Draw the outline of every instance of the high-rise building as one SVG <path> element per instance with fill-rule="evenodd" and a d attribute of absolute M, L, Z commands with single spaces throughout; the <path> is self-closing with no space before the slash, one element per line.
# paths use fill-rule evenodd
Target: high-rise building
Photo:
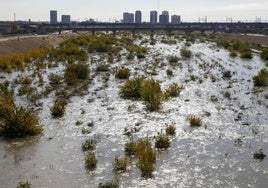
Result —
<path fill-rule="evenodd" d="M 50 13 L 50 24 L 57 24 L 58 20 L 57 22 L 57 11 L 55 10 L 51 10 Z"/>
<path fill-rule="evenodd" d="M 177 24 L 181 23 L 181 16 L 179 15 L 172 15 L 171 18 L 171 23 L 173 24 Z"/>
<path fill-rule="evenodd" d="M 142 15 L 141 11 L 137 10 L 135 13 L 135 23 L 141 23 L 142 21 Z"/>
<path fill-rule="evenodd" d="M 156 24 L 157 22 L 157 11 L 150 11 L 150 23 L 152 24 Z"/>
<path fill-rule="evenodd" d="M 124 12 L 123 15 L 123 23 L 134 23 L 134 14 L 132 13 Z"/>
<path fill-rule="evenodd" d="M 163 11 L 161 15 L 159 17 L 159 23 L 162 24 L 168 24 L 169 22 L 169 15 L 168 11 Z"/>
<path fill-rule="evenodd" d="M 61 22 L 65 24 L 69 24 L 71 21 L 71 16 L 69 15 L 61 15 Z"/>

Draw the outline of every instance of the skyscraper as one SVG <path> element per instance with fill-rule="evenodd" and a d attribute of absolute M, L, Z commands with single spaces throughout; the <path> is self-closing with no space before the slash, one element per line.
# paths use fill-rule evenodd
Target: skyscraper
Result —
<path fill-rule="evenodd" d="M 152 24 L 156 24 L 157 22 L 157 11 L 150 11 L 150 23 Z"/>
<path fill-rule="evenodd" d="M 162 11 L 162 13 L 159 17 L 159 23 L 162 24 L 168 24 L 169 22 L 169 15 L 168 11 Z"/>
<path fill-rule="evenodd" d="M 171 18 L 171 23 L 173 24 L 177 24 L 181 23 L 181 16 L 179 15 L 172 15 Z"/>
<path fill-rule="evenodd" d="M 61 18 L 61 22 L 65 24 L 69 24 L 71 21 L 71 16 L 69 15 L 62 15 Z"/>
<path fill-rule="evenodd" d="M 134 23 L 134 14 L 132 13 L 124 12 L 123 15 L 123 23 Z"/>
<path fill-rule="evenodd" d="M 141 11 L 137 10 L 135 13 L 135 23 L 141 23 L 142 21 L 142 15 Z"/>
<path fill-rule="evenodd" d="M 51 10 L 50 13 L 50 24 L 57 24 L 57 11 L 55 10 Z"/>

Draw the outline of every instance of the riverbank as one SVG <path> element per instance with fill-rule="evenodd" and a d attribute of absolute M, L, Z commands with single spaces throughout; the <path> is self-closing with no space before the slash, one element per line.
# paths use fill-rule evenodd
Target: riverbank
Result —
<path fill-rule="evenodd" d="M 14 36 L 10 36 L 6 38 L 1 37 L 0 44 L 0 57 L 3 56 L 24 53 L 37 48 L 43 45 L 47 46 L 51 46 L 55 47 L 59 44 L 65 40 L 70 38 L 71 37 L 75 37 L 80 35 L 82 35 L 78 33 L 74 33 L 68 32 L 70 33 L 56 34 L 45 35 L 31 36 L 20 36 L 22 37 Z"/>

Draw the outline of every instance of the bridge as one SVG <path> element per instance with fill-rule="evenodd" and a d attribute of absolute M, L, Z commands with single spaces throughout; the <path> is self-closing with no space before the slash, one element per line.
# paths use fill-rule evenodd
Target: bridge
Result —
<path fill-rule="evenodd" d="M 207 31 L 215 32 L 238 33 L 242 33 L 247 34 L 247 33 L 268 35 L 268 23 L 260 22 L 245 22 L 227 23 L 221 22 L 201 23 L 197 22 L 191 23 L 169 24 L 154 24 L 146 23 L 136 24 L 114 23 L 83 23 L 83 22 L 75 25 L 65 24 L 55 24 L 57 25 L 45 24 L 40 25 L 34 28 L 37 32 L 45 32 L 43 33 L 52 32 L 59 32 L 70 30 L 74 32 L 83 31 L 89 31 L 93 33 L 100 31 L 117 33 L 116 32 L 120 31 L 129 31 L 133 33 L 133 34 L 139 31 L 149 31 L 153 33 L 156 31 L 164 31 L 170 34 L 175 31 L 182 31 L 186 33 L 190 33 L 196 31 L 203 33 Z"/>

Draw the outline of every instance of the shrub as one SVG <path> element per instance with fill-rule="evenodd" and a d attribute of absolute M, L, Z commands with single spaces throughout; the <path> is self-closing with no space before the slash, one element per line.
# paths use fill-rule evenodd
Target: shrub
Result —
<path fill-rule="evenodd" d="M 268 49 L 264 49 L 266 50 L 263 50 L 261 54 L 261 58 L 265 60 L 268 60 Z"/>
<path fill-rule="evenodd" d="M 97 188 L 119 188 L 119 184 L 118 181 L 110 181 L 112 182 L 103 183 L 105 184 L 101 183 L 97 186 L 99 187 Z"/>
<path fill-rule="evenodd" d="M 168 59 L 169 63 L 177 63 L 179 60 L 180 59 L 176 56 L 170 56 Z"/>
<path fill-rule="evenodd" d="M 140 93 L 142 85 L 142 83 L 144 79 L 145 78 L 138 77 L 136 78 L 135 78 L 131 80 L 129 80 L 121 87 L 120 88 L 119 94 L 122 98 L 127 99 L 137 99 L 141 98 L 141 94 Z"/>
<path fill-rule="evenodd" d="M 109 65 L 104 63 L 102 63 L 98 65 L 96 69 L 97 72 L 108 72 L 110 69 Z"/>
<path fill-rule="evenodd" d="M 229 51 L 230 57 L 237 57 L 238 55 L 236 51 L 232 50 L 230 52 Z"/>
<path fill-rule="evenodd" d="M 226 78 L 231 78 L 232 76 L 231 71 L 224 71 L 223 73 L 223 77 Z"/>
<path fill-rule="evenodd" d="M 254 153 L 253 156 L 254 159 L 263 160 L 266 156 L 263 152 L 261 148 L 259 151 Z"/>
<path fill-rule="evenodd" d="M 190 116 L 189 120 L 191 128 L 192 127 L 200 127 L 202 122 L 202 119 L 198 117 L 194 116 Z"/>
<path fill-rule="evenodd" d="M 152 173 L 154 170 L 155 169 L 156 155 L 155 151 L 153 151 L 151 144 L 149 140 L 144 140 L 140 139 L 137 143 L 138 161 L 137 166 L 141 171 L 141 176 L 145 178 L 150 178 L 152 177 Z"/>
<path fill-rule="evenodd" d="M 113 165 L 114 170 L 118 173 L 126 172 L 127 168 L 129 162 L 127 157 L 120 158 L 117 156 L 116 155 Z"/>
<path fill-rule="evenodd" d="M 69 63 L 66 69 L 65 68 L 64 78 L 67 84 L 72 85 L 76 84 L 78 81 L 79 80 L 84 80 L 88 78 L 89 76 L 88 65 L 85 63 L 80 62 L 76 64 L 74 63 Z"/>
<path fill-rule="evenodd" d="M 89 139 L 87 140 L 83 143 L 82 144 L 82 151 L 85 151 L 83 152 L 87 151 L 91 151 L 95 149 L 96 147 L 96 140 Z"/>
<path fill-rule="evenodd" d="M 156 138 L 155 144 L 155 148 L 162 150 L 164 150 L 170 147 L 170 141 L 168 137 L 169 136 L 163 135 L 161 132 Z"/>
<path fill-rule="evenodd" d="M 173 125 L 168 125 L 166 128 L 166 134 L 168 135 L 172 135 L 172 136 L 176 134 L 176 127 Z"/>
<path fill-rule="evenodd" d="M 162 92 L 161 89 L 159 82 L 152 79 L 150 80 L 144 80 L 142 84 L 142 88 L 140 93 L 142 98 L 145 102 L 145 104 L 148 110 L 153 111 L 158 110 L 162 102 L 163 98 Z"/>
<path fill-rule="evenodd" d="M 31 183 L 27 181 L 25 182 L 20 182 L 17 184 L 17 188 L 30 188 L 31 187 Z"/>
<path fill-rule="evenodd" d="M 168 76 L 172 76 L 173 75 L 173 71 L 169 69 L 167 69 L 166 72 Z"/>
<path fill-rule="evenodd" d="M 268 71 L 264 69 L 260 70 L 262 71 L 259 71 L 258 75 L 257 75 L 253 77 L 253 81 L 255 86 L 268 86 Z"/>
<path fill-rule="evenodd" d="M 177 97 L 180 93 L 182 89 L 178 84 L 174 83 L 173 84 L 169 86 L 169 88 L 164 92 L 168 95 L 166 96 L 173 97 Z"/>
<path fill-rule="evenodd" d="M 63 79 L 63 77 L 62 76 L 51 73 L 49 76 L 49 81 L 50 85 L 60 85 L 62 83 Z"/>
<path fill-rule="evenodd" d="M 241 58 L 250 59 L 252 58 L 252 52 L 250 50 L 247 50 L 240 52 L 240 56 Z"/>
<path fill-rule="evenodd" d="M 21 84 L 30 85 L 32 84 L 33 80 L 29 77 L 23 77 L 25 78 L 21 78 L 20 81 Z"/>
<path fill-rule="evenodd" d="M 87 153 L 85 161 L 85 165 L 88 170 L 94 170 L 96 168 L 98 160 L 96 158 L 94 153 L 92 152 L 88 152 L 90 153 Z"/>
<path fill-rule="evenodd" d="M 13 138 L 18 137 L 22 137 L 34 135 L 42 133 L 42 128 L 39 124 L 39 119 L 35 112 L 33 110 L 29 110 L 23 107 L 17 107 L 14 103 L 13 95 L 13 91 L 9 91 L 8 89 L 8 85 L 1 85 L 0 90 L 1 90 L 0 95 L 0 132 L 3 136 Z"/>
<path fill-rule="evenodd" d="M 130 76 L 130 70 L 126 68 L 121 68 L 123 69 L 120 69 L 116 72 L 115 77 L 119 79 L 128 79 Z"/>
<path fill-rule="evenodd" d="M 125 144 L 125 154 L 128 156 L 133 156 L 137 154 L 137 150 L 136 146 L 137 148 L 137 143 L 132 140 L 128 142 Z"/>
<path fill-rule="evenodd" d="M 182 48 L 180 51 L 180 55 L 184 58 L 190 58 L 192 56 L 192 52 L 189 50 L 185 48 Z"/>
<path fill-rule="evenodd" d="M 64 106 L 66 106 L 66 102 L 62 100 L 56 100 L 54 104 L 50 109 L 51 113 L 52 116 L 56 118 L 58 117 L 62 117 L 64 115 L 66 107 Z"/>

